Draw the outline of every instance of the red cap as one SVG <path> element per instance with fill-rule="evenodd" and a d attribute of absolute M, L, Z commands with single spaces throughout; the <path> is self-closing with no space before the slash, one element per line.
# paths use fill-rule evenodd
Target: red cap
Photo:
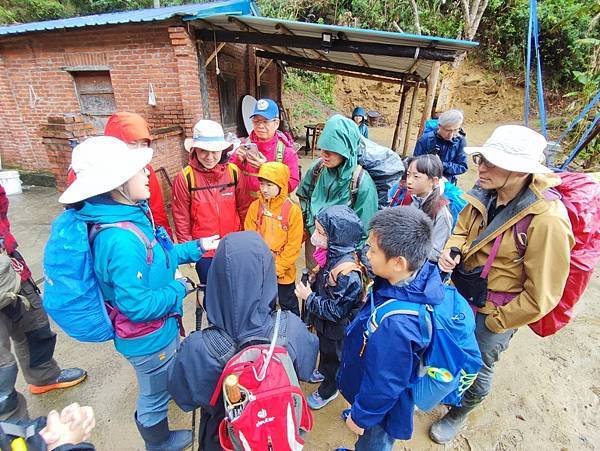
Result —
<path fill-rule="evenodd" d="M 144 118 L 138 114 L 127 112 L 118 112 L 109 117 L 104 132 L 104 136 L 111 136 L 119 139 L 126 143 L 131 143 L 138 140 L 145 139 L 150 143 L 151 141 L 151 137 L 148 125 Z"/>

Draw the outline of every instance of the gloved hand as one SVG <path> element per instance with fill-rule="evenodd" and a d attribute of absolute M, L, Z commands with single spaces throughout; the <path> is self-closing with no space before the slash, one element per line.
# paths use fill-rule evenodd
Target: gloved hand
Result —
<path fill-rule="evenodd" d="M 198 241 L 200 248 L 203 253 L 210 250 L 216 250 L 219 244 L 220 240 L 220 236 L 218 235 L 214 235 L 212 236 L 198 239 Z"/>
<path fill-rule="evenodd" d="M 195 283 L 190 279 L 187 277 L 181 277 L 176 279 L 179 282 L 184 286 L 185 290 L 186 290 L 185 295 L 186 296 L 192 292 L 195 291 L 196 287 Z"/>

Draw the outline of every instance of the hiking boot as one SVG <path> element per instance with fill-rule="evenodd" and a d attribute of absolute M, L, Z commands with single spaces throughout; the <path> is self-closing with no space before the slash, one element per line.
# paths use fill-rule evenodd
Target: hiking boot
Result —
<path fill-rule="evenodd" d="M 315 369 L 308 380 L 308 382 L 313 384 L 320 383 L 324 380 L 324 376 L 320 373 L 318 369 Z"/>
<path fill-rule="evenodd" d="M 445 444 L 451 441 L 456 437 L 466 424 L 469 412 L 474 409 L 476 405 L 471 406 L 451 407 L 444 417 L 433 423 L 430 428 L 429 435 L 433 441 L 439 444 Z"/>
<path fill-rule="evenodd" d="M 79 368 L 69 368 L 67 369 L 62 369 L 57 379 L 54 381 L 44 385 L 37 385 L 29 384 L 29 391 L 33 394 L 42 394 L 57 389 L 62 389 L 74 386 L 86 379 L 88 373 L 84 370 Z"/>
<path fill-rule="evenodd" d="M 323 399 L 317 390 L 313 393 L 307 398 L 307 402 L 310 408 L 314 410 L 318 410 L 322 408 L 335 399 L 336 399 L 339 394 L 338 390 L 335 391 L 333 395 L 328 398 Z"/>
<path fill-rule="evenodd" d="M 193 439 L 191 430 L 169 430 L 167 417 L 155 425 L 148 427 L 143 426 L 137 419 L 137 413 L 135 417 L 136 426 L 145 443 L 145 449 L 148 451 L 181 451 L 190 447 Z"/>

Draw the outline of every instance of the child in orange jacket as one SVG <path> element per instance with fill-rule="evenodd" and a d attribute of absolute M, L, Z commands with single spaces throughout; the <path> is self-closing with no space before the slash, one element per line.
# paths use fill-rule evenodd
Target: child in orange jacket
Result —
<path fill-rule="evenodd" d="M 290 175 L 290 171 L 287 165 L 277 162 L 267 162 L 260 167 L 258 178 L 260 187 L 257 199 L 249 206 L 244 225 L 245 230 L 257 231 L 263 238 L 274 255 L 278 286 L 278 292 L 279 304 L 283 310 L 288 310 L 300 316 L 298 300 L 294 293 L 296 278 L 296 261 L 300 254 L 303 234 L 303 222 L 301 208 L 290 200 L 288 193 L 288 183 Z"/>

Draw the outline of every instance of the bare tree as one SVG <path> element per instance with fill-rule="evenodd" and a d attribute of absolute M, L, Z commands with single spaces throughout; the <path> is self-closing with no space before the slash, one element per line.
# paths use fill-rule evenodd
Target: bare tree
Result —
<path fill-rule="evenodd" d="M 462 34 L 463 39 L 473 40 L 476 34 L 483 15 L 488 5 L 488 0 L 461 0 L 461 6 L 463 11 L 464 21 L 464 30 Z M 451 67 L 451 71 L 443 78 L 441 85 L 437 103 L 437 108 L 439 112 L 451 108 L 457 75 L 457 71 L 463 62 L 466 56 L 466 52 L 457 56 Z"/>

